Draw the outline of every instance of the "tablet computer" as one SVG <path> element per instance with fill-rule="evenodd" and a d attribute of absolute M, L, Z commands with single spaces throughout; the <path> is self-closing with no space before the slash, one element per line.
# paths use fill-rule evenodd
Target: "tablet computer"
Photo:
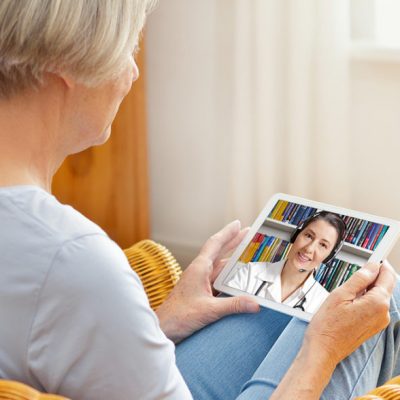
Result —
<path fill-rule="evenodd" d="M 274 195 L 268 202 L 214 283 L 214 289 L 230 295 L 248 295 L 254 297 L 260 305 L 309 321 L 332 290 L 341 285 L 368 262 L 379 262 L 385 259 L 394 245 L 400 234 L 400 225 L 398 221 L 280 193 Z"/>

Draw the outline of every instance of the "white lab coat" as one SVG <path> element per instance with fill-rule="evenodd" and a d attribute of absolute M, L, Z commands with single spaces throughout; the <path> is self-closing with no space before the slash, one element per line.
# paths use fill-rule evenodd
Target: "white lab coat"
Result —
<path fill-rule="evenodd" d="M 283 260 L 275 263 L 259 262 L 252 262 L 246 263 L 238 262 L 235 267 L 234 271 L 228 279 L 226 283 L 227 286 L 241 290 L 254 295 L 263 283 L 267 282 L 259 292 L 257 296 L 293 307 L 301 300 L 305 298 L 303 305 L 305 311 L 311 313 L 315 313 L 329 294 L 330 293 L 315 280 L 311 273 L 304 284 L 286 299 L 282 303 L 281 282 L 281 273 L 284 266 L 285 260 Z"/>

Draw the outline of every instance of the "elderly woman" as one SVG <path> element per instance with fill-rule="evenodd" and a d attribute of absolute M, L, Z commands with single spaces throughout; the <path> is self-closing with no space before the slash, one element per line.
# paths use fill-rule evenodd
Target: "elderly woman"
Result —
<path fill-rule="evenodd" d="M 211 283 L 222 266 L 221 257 L 239 244 L 244 234 L 237 221 L 232 223 L 208 240 L 199 255 L 187 269 L 177 287 L 156 314 L 152 312 L 138 277 L 131 271 L 122 251 L 101 229 L 72 208 L 59 203 L 50 193 L 52 177 L 66 156 L 105 142 L 109 136 L 111 123 L 123 98 L 139 74 L 132 55 L 151 0 L 1 0 L 0 5 L 0 368 L 0 377 L 22 381 L 43 391 L 56 392 L 75 399 L 190 399 L 192 395 L 175 363 L 174 343 L 187 338 L 178 349 L 179 363 L 196 398 L 206 398 L 208 388 L 230 389 L 246 383 L 240 398 L 267 398 L 274 389 L 273 397 L 281 399 L 318 398 L 338 364 L 339 376 L 333 378 L 342 390 L 355 383 L 363 371 L 381 371 L 383 348 L 389 358 L 395 354 L 389 333 L 381 333 L 368 341 L 349 358 L 350 374 L 339 374 L 347 364 L 340 362 L 370 337 L 385 328 L 389 322 L 389 300 L 395 281 L 394 273 L 388 265 L 368 265 L 328 298 L 308 328 L 295 320 L 288 322 L 280 313 L 264 312 L 225 318 L 213 325 L 209 324 L 230 313 L 257 312 L 259 307 L 246 297 L 216 298 L 212 296 Z M 241 355 L 245 349 L 245 357 L 240 360 L 241 369 L 232 370 L 229 357 L 213 371 L 211 357 L 202 358 L 200 354 Z M 281 363 L 274 363 L 274 356 L 281 342 L 286 346 L 286 353 L 280 355 Z M 234 332 L 237 324 L 252 332 L 251 336 Z M 290 369 L 275 391 L 275 386 L 291 365 Z M 392 326 L 399 315 L 392 311 Z M 253 347 L 262 336 L 262 347 Z M 191 360 L 191 352 L 199 357 Z M 241 348 L 234 347 L 240 339 Z"/>

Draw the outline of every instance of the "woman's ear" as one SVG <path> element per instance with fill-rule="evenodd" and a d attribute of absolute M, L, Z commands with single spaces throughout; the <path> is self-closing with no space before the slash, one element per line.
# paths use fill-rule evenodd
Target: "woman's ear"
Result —
<path fill-rule="evenodd" d="M 60 74 L 56 74 L 57 76 L 67 88 L 71 89 L 75 87 L 76 85 L 76 81 L 68 74 L 62 73 Z"/>
<path fill-rule="evenodd" d="M 46 72 L 43 77 L 44 85 L 45 86 L 49 84 L 55 84 L 59 87 L 65 89 L 72 89 L 77 86 L 77 83 L 75 79 L 70 75 L 65 73 L 51 72 Z"/>

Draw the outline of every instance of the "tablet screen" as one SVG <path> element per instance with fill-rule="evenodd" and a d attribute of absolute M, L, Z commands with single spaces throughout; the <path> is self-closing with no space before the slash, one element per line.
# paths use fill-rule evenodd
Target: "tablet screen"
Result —
<path fill-rule="evenodd" d="M 326 298 L 333 290 L 344 283 L 369 260 L 379 261 L 385 258 L 399 232 L 399 224 L 395 221 L 358 212 L 281 194 L 274 197 L 260 215 L 242 244 L 232 258 L 223 275 L 223 281 L 219 280 L 217 289 L 232 294 L 247 294 L 257 297 L 262 305 L 280 304 L 277 309 L 296 315 L 303 313 L 311 315 L 315 313 Z"/>

